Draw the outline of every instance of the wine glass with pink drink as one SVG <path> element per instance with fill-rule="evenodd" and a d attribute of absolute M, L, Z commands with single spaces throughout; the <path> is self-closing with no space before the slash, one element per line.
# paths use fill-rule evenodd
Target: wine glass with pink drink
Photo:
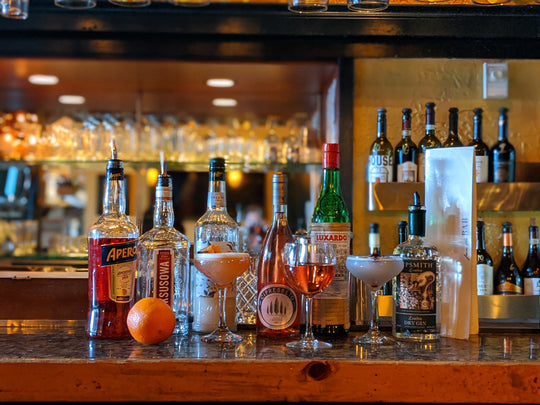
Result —
<path fill-rule="evenodd" d="M 361 336 L 356 337 L 353 341 L 358 344 L 365 345 L 390 345 L 396 343 L 393 338 L 384 334 L 379 330 L 378 321 L 378 302 L 377 300 L 380 290 L 384 284 L 400 273 L 404 266 L 403 259 L 399 256 L 393 255 L 353 256 L 347 256 L 346 262 L 346 266 L 350 273 L 357 278 L 361 280 L 369 287 L 371 295 L 372 316 L 368 332 Z"/>

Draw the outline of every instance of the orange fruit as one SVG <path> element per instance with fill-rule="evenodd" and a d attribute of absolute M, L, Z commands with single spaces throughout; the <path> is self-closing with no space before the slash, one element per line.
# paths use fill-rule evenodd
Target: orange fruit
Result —
<path fill-rule="evenodd" d="M 170 306 L 158 298 L 152 297 L 146 297 L 136 302 L 130 310 L 127 317 L 127 326 L 133 338 L 137 341 L 144 344 L 156 344 L 165 340 L 172 335 L 175 327 L 175 315 Z"/>

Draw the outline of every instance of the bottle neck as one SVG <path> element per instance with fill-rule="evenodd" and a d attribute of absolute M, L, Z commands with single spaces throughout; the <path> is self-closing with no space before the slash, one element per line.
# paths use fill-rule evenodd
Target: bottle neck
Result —
<path fill-rule="evenodd" d="M 536 254 L 538 251 L 539 240 L 538 237 L 538 228 L 536 227 L 530 227 L 529 234 L 529 252 L 532 254 Z"/>
<path fill-rule="evenodd" d="M 217 178 L 211 175 L 210 176 L 208 197 L 207 202 L 207 209 L 214 211 L 226 211 L 226 184 L 223 178 L 219 177 Z"/>
<path fill-rule="evenodd" d="M 379 114 L 377 122 L 377 138 L 380 139 L 385 139 L 386 137 L 386 130 L 387 126 L 386 121 L 386 115 L 384 114 Z"/>
<path fill-rule="evenodd" d="M 481 141 L 482 139 L 482 116 L 480 115 L 475 115 L 473 121 L 474 119 L 473 128 L 473 139 L 477 141 Z"/>
<path fill-rule="evenodd" d="M 449 138 L 453 139 L 458 138 L 458 115 L 457 111 L 451 111 L 449 115 L 449 133 L 448 131 Z"/>
<path fill-rule="evenodd" d="M 369 252 L 371 256 L 377 256 L 381 254 L 380 247 L 380 234 L 371 232 L 370 234 L 369 232 Z"/>
<path fill-rule="evenodd" d="M 124 214 L 126 211 L 126 202 L 124 178 L 124 174 L 123 170 L 119 165 L 112 168 L 107 167 L 106 181 L 103 202 L 103 214 Z"/>
<path fill-rule="evenodd" d="M 340 183 L 340 173 L 339 169 L 335 168 L 323 168 L 322 191 L 326 192 L 330 191 L 337 194 L 341 194 Z"/>
<path fill-rule="evenodd" d="M 426 108 L 426 117 L 425 134 L 428 136 L 434 136 L 435 134 L 435 113 L 434 109 L 430 108 Z"/>
<path fill-rule="evenodd" d="M 484 228 L 482 227 L 477 229 L 477 239 L 476 248 L 478 249 L 485 250 L 485 237 Z"/>
<path fill-rule="evenodd" d="M 398 237 L 399 243 L 403 243 L 403 242 L 407 241 L 407 235 L 408 237 L 407 228 L 403 226 L 404 227 L 399 227 L 398 232 Z"/>
<path fill-rule="evenodd" d="M 508 256 L 513 254 L 513 250 L 512 233 L 508 233 L 504 232 L 503 235 L 503 248 L 502 252 L 503 256 Z"/>
<path fill-rule="evenodd" d="M 174 223 L 174 212 L 172 196 L 172 189 L 169 187 L 162 187 L 158 186 L 156 189 L 156 195 L 153 221 L 154 227 L 173 227 Z"/>
<path fill-rule="evenodd" d="M 507 117 L 504 113 L 499 116 L 499 121 L 498 140 L 501 141 L 505 141 L 507 140 L 508 124 Z"/>

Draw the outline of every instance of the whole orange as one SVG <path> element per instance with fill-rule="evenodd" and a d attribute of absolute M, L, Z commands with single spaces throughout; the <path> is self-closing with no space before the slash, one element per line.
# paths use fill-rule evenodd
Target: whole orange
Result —
<path fill-rule="evenodd" d="M 127 326 L 133 338 L 137 341 L 144 344 L 157 344 L 167 339 L 173 333 L 175 326 L 175 315 L 170 306 L 158 298 L 150 297 L 146 297 L 136 302 L 130 310 L 127 319 Z"/>

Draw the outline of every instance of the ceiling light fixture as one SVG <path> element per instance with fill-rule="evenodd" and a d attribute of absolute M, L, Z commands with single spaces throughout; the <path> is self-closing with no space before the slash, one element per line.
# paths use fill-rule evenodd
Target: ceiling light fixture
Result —
<path fill-rule="evenodd" d="M 35 74 L 32 75 L 27 78 L 29 82 L 36 85 L 56 85 L 59 81 L 58 77 L 53 75 Z"/>
<path fill-rule="evenodd" d="M 233 87 L 235 84 L 234 80 L 226 78 L 211 78 L 206 81 L 207 86 L 211 87 L 215 87 L 224 88 Z"/>
<path fill-rule="evenodd" d="M 83 96 L 77 95 L 61 95 L 58 99 L 58 101 L 62 104 L 75 105 L 79 105 L 84 104 L 86 100 Z"/>
<path fill-rule="evenodd" d="M 212 104 L 215 106 L 220 107 L 233 107 L 237 105 L 237 101 L 236 99 L 228 98 L 217 98 L 212 100 Z"/>

